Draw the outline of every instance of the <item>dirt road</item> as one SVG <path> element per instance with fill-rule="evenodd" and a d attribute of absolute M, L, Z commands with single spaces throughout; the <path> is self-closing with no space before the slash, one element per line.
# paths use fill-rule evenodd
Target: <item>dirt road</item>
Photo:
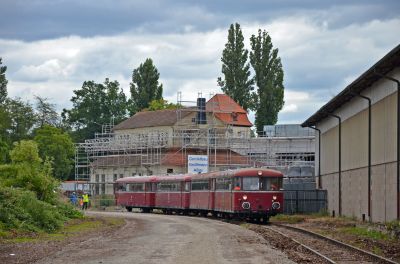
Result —
<path fill-rule="evenodd" d="M 152 214 L 99 212 L 90 212 L 89 215 L 103 215 L 124 217 L 127 223 L 124 227 L 106 237 L 95 237 L 83 242 L 69 244 L 59 251 L 37 262 L 41 264 L 70 263 L 164 263 L 178 264 L 189 263 L 193 264 L 204 263 L 293 263 L 281 252 L 271 248 L 262 237 L 242 227 L 214 220 L 203 218 Z"/>

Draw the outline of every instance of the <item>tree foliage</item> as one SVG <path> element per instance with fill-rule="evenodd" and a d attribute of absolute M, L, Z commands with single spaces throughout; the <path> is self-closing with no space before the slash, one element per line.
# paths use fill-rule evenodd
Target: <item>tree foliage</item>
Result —
<path fill-rule="evenodd" d="M 139 67 L 133 70 L 132 78 L 132 82 L 130 84 L 130 91 L 131 95 L 130 106 L 130 114 L 132 115 L 137 112 L 143 109 L 148 108 L 151 101 L 156 100 L 162 99 L 163 85 L 159 83 L 159 77 L 160 75 L 157 69 L 154 65 L 152 59 L 148 58 Z"/>
<path fill-rule="evenodd" d="M 103 84 L 99 84 L 92 81 L 85 81 L 80 90 L 74 90 L 74 95 L 71 100 L 73 104 L 73 108 L 69 110 L 64 109 L 62 115 L 63 121 L 72 128 L 74 139 L 79 142 L 93 137 L 95 132 L 101 132 L 101 124 L 109 124 L 113 119 L 116 124 L 126 118 L 127 112 L 127 102 L 126 97 L 119 85 L 117 81 L 110 82 L 107 78 Z"/>
<path fill-rule="evenodd" d="M 58 187 L 59 183 L 52 175 L 52 169 L 49 160 L 44 161 L 39 157 L 38 146 L 34 141 L 28 140 L 22 140 L 22 141 L 14 143 L 14 147 L 10 154 L 12 163 L 9 165 L 4 165 L 0 166 L 0 174 L 3 185 L 22 188 L 32 191 L 36 194 L 38 199 L 45 202 L 52 203 L 55 201 L 56 195 L 55 191 Z"/>
<path fill-rule="evenodd" d="M 277 123 L 278 113 L 282 108 L 284 104 L 284 89 L 283 80 L 284 74 L 280 57 L 278 55 L 278 49 L 273 47 L 271 38 L 267 32 L 259 30 L 257 36 L 253 35 L 250 39 L 251 44 L 250 61 L 255 73 L 255 80 L 257 87 L 257 93 L 258 97 L 256 103 L 256 116 L 255 120 L 257 131 L 262 131 L 264 125 L 273 125 Z"/>
<path fill-rule="evenodd" d="M 40 127 L 44 126 L 46 124 L 55 126 L 59 124 L 59 116 L 55 109 L 55 105 L 49 102 L 48 98 L 41 97 L 39 96 L 35 96 L 36 105 L 35 110 L 36 108 L 36 113 L 38 125 Z"/>
<path fill-rule="evenodd" d="M 19 97 L 14 99 L 8 99 L 5 101 L 3 110 L 0 109 L 0 118 L 5 122 L 0 125 L 0 131 L 7 140 L 10 143 L 18 141 L 23 139 L 27 139 L 31 137 L 31 133 L 36 123 L 36 116 L 33 107 L 27 102 L 22 101 Z"/>
<path fill-rule="evenodd" d="M 4 103 L 4 102 L 7 97 L 7 84 L 8 82 L 6 78 L 5 73 L 7 69 L 7 67 L 5 66 L 1 66 L 2 62 L 2 58 L 0 56 L 0 104 Z"/>
<path fill-rule="evenodd" d="M 254 107 L 254 96 L 252 92 L 254 88 L 253 85 L 254 81 L 250 76 L 250 66 L 248 62 L 248 52 L 245 48 L 244 43 L 244 38 L 240 26 L 237 22 L 235 25 L 231 24 L 228 34 L 228 40 L 225 46 L 221 60 L 222 62 L 222 72 L 224 75 L 224 81 L 220 76 L 218 79 L 218 85 L 221 87 L 222 91 L 228 95 L 246 110 L 253 109 Z"/>
<path fill-rule="evenodd" d="M 149 107 L 144 109 L 144 111 L 154 111 L 168 109 L 176 109 L 180 107 L 180 105 L 178 104 L 170 103 L 169 104 L 167 100 L 161 99 L 157 99 L 159 100 L 154 100 L 150 102 Z"/>
<path fill-rule="evenodd" d="M 70 136 L 59 128 L 47 125 L 44 126 L 36 130 L 34 140 L 38 145 L 40 158 L 44 160 L 47 158 L 51 159 L 52 168 L 54 175 L 57 179 L 64 180 L 68 178 L 73 167 L 75 150 L 74 145 Z"/>
<path fill-rule="evenodd" d="M 39 156 L 37 144 L 33 141 L 27 141 L 23 140 L 14 144 L 14 148 L 10 153 L 12 164 L 0 165 L 0 231 L 3 229 L 19 229 L 33 231 L 53 231 L 61 227 L 68 218 L 76 218 L 81 216 L 81 214 L 68 205 L 58 199 L 58 189 L 59 183 L 56 179 L 52 177 L 52 170 L 49 160 L 42 161 Z"/>

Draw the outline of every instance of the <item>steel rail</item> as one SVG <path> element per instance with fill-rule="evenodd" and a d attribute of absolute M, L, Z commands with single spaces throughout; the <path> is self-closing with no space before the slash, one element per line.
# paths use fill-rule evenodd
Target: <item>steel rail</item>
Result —
<path fill-rule="evenodd" d="M 359 248 L 345 243 L 332 238 L 327 237 L 311 231 L 301 228 L 293 226 L 285 225 L 286 224 L 271 223 L 271 225 L 276 225 L 276 226 L 294 230 L 302 233 L 322 239 L 330 242 L 342 247 L 359 252 L 360 253 L 368 256 L 374 259 L 382 262 L 394 264 L 398 264 L 398 262 L 396 262 L 387 258 L 380 256 L 368 251 Z"/>
<path fill-rule="evenodd" d="M 273 232 L 280 234 L 280 235 L 289 239 L 298 244 L 302 247 L 314 254 L 322 258 L 328 262 L 334 264 L 336 264 L 337 263 L 333 260 L 315 250 L 296 240 L 277 230 L 272 229 L 274 228 L 267 227 L 265 226 L 264 228 L 268 229 Z"/>

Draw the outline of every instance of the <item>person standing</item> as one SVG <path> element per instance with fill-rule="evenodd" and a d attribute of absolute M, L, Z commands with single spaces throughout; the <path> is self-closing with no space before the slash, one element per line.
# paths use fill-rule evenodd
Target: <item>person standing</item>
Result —
<path fill-rule="evenodd" d="M 86 192 L 85 195 L 84 193 L 82 197 L 83 199 L 83 205 L 82 210 L 87 210 L 89 202 L 89 196 Z"/>
<path fill-rule="evenodd" d="M 71 204 L 74 206 L 78 205 L 77 204 L 77 197 L 75 192 L 73 192 L 70 197 Z"/>

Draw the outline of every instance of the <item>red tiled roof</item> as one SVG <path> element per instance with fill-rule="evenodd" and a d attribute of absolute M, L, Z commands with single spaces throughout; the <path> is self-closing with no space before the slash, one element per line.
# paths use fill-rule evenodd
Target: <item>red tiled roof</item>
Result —
<path fill-rule="evenodd" d="M 246 111 L 229 96 L 225 94 L 216 94 L 207 102 L 206 107 L 206 111 L 214 112 L 216 117 L 226 124 L 237 126 L 246 126 L 251 127 L 253 124 L 249 120 Z"/>
<path fill-rule="evenodd" d="M 220 112 L 226 112 L 230 113 L 234 112 L 239 113 L 243 113 L 247 114 L 247 112 L 237 103 L 229 96 L 225 94 L 215 94 L 206 104 L 206 109 L 207 111 Z"/>

